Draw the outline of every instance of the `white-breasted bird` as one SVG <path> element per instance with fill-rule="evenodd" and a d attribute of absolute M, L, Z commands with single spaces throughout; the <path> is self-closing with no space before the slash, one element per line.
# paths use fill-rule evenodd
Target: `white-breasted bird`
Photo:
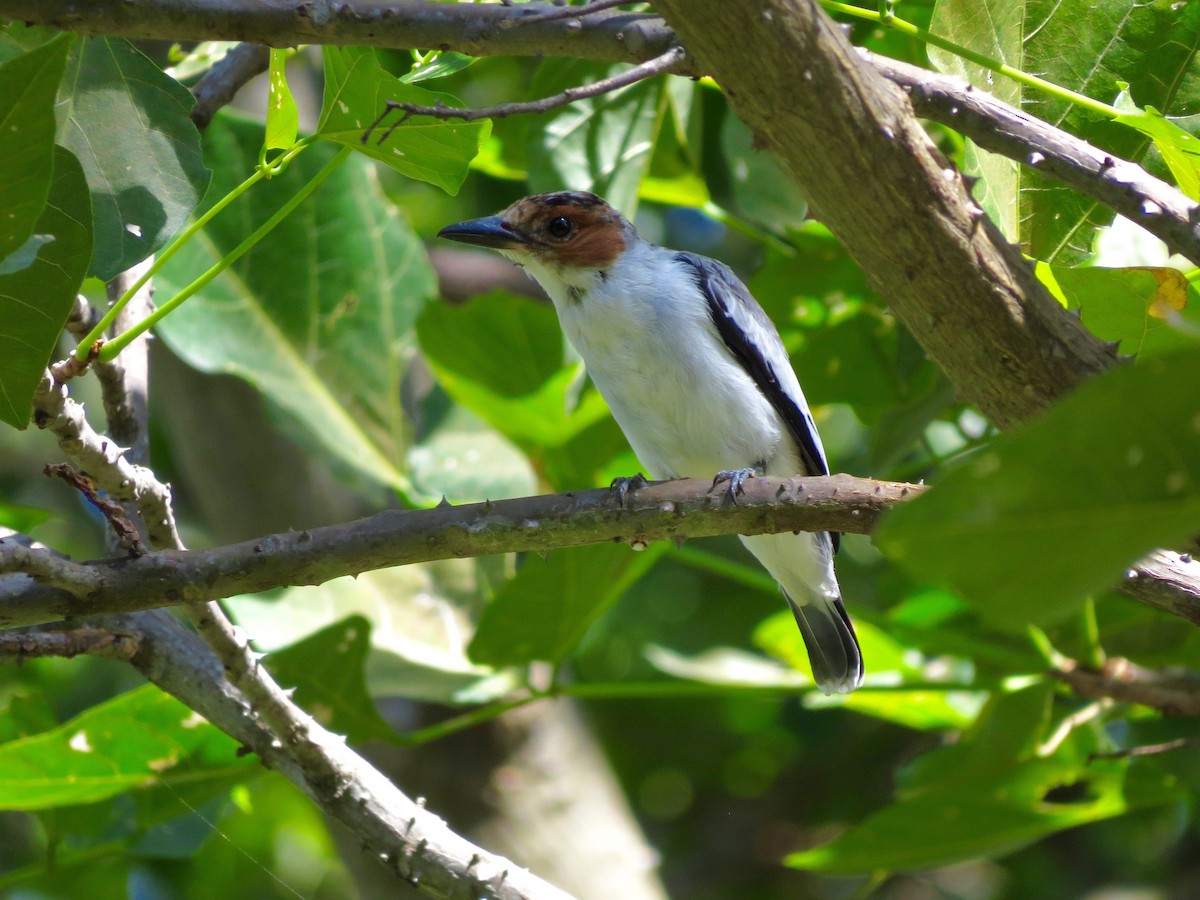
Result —
<path fill-rule="evenodd" d="M 829 474 L 824 450 L 804 396 L 776 328 L 743 283 L 724 264 L 702 256 L 655 246 L 640 237 L 633 225 L 599 196 L 583 192 L 555 192 L 522 198 L 497 215 L 450 225 L 438 236 L 494 249 L 527 270 L 553 300 L 561 325 L 645 469 L 653 478 L 712 477 L 729 481 L 732 495 L 750 475 Z M 843 604 L 833 566 L 837 534 L 789 533 L 741 537 L 742 542 L 778 582 L 798 621 L 817 683 L 826 693 L 851 691 L 862 683 L 863 665 L 855 632 Z"/>

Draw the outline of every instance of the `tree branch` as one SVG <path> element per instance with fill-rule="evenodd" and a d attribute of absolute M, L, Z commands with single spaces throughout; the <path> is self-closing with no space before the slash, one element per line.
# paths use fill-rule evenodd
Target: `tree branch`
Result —
<path fill-rule="evenodd" d="M 538 19 L 562 7 L 539 2 L 506 5 L 423 2 L 381 2 L 358 0 L 315 0 L 265 3 L 254 0 L 90 0 L 86 4 L 71 0 L 0 0 L 0 16 L 87 34 L 120 35 L 134 39 L 181 40 L 241 40 L 280 48 L 312 43 L 400 48 L 453 49 L 472 55 L 569 56 L 583 59 L 645 61 L 661 55 L 679 41 L 657 16 L 611 10 L 592 13 L 582 23 L 578 14 L 566 19 Z M 695 74 L 685 62 L 679 72 Z"/>
<path fill-rule="evenodd" d="M 254 751 L 268 768 L 278 771 L 298 786 L 323 810 L 341 821 L 385 866 L 427 894 L 444 898 L 514 900 L 567 900 L 567 895 L 504 858 L 490 853 L 452 832 L 443 820 L 406 795 L 347 746 L 344 738 L 328 733 L 305 715 L 309 729 L 277 734 L 263 725 L 256 709 L 224 678 L 223 663 L 197 635 L 181 628 L 174 617 L 162 610 L 108 618 L 116 628 L 123 626 L 140 634 L 140 645 L 131 662 L 143 675 Z"/>
<path fill-rule="evenodd" d="M 0 578 L 0 627 L 24 626 L 74 616 L 202 602 L 289 585 L 318 584 L 343 575 L 430 560 L 521 551 L 547 551 L 592 543 L 623 541 L 638 546 L 656 540 L 793 530 L 869 532 L 882 510 L 922 488 L 839 475 L 815 478 L 758 478 L 747 481 L 735 507 L 724 490 L 713 492 L 708 481 L 695 479 L 656 483 L 633 492 L 623 508 L 614 493 L 601 489 L 413 511 L 391 510 L 354 522 L 271 536 L 216 548 L 191 551 L 162 550 L 134 559 L 107 560 L 56 568 L 55 586 Z M 73 571 L 80 577 L 70 590 L 63 589 Z M 27 564 L 8 571 L 30 572 Z"/>

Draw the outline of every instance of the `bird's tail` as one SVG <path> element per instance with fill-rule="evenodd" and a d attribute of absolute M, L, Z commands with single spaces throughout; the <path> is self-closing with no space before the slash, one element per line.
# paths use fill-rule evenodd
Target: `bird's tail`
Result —
<path fill-rule="evenodd" d="M 814 678 L 821 690 L 827 693 L 848 693 L 861 685 L 864 673 L 861 653 L 853 626 L 840 597 L 817 596 L 815 592 L 809 592 L 805 602 L 798 602 L 784 589 L 784 594 L 794 614 L 807 650 Z"/>
<path fill-rule="evenodd" d="M 742 541 L 779 583 L 799 626 L 810 660 L 814 678 L 821 690 L 828 694 L 850 692 L 862 684 L 864 671 L 862 657 L 853 626 L 842 602 L 832 562 L 833 549 L 829 534 L 785 534 L 743 536 Z"/>

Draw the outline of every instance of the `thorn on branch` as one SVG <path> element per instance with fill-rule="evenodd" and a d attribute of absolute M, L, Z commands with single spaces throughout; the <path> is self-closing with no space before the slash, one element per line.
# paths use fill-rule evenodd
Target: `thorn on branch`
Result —
<path fill-rule="evenodd" d="M 145 554 L 147 550 L 137 526 L 127 518 L 121 505 L 100 495 L 89 478 L 77 472 L 67 464 L 46 465 L 43 474 L 49 477 L 59 477 L 80 493 L 104 516 L 122 548 L 132 557 L 139 557 Z"/>
<path fill-rule="evenodd" d="M 381 126 L 390 113 L 397 111 L 404 113 L 400 119 L 391 125 L 376 144 L 381 146 L 395 130 L 414 116 L 426 116 L 442 120 L 455 119 L 468 122 L 486 119 L 497 119 L 514 115 L 543 113 L 579 100 L 591 98 L 615 91 L 651 77 L 667 72 L 686 58 L 686 52 L 683 47 L 676 45 L 657 57 L 616 75 L 590 84 L 569 88 L 558 94 L 534 101 L 506 103 L 484 108 L 451 108 L 439 101 L 432 106 L 426 106 L 390 100 L 386 102 L 385 109 L 366 130 L 359 141 L 364 144 L 368 143 L 375 130 Z"/>

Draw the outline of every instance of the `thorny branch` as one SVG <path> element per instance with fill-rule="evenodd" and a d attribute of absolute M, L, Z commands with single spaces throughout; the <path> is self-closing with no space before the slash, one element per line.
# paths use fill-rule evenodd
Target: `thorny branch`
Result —
<path fill-rule="evenodd" d="M 1194 672 L 1183 673 L 1146 669 L 1123 658 L 1111 658 L 1098 670 L 1085 667 L 1070 661 L 1050 673 L 1067 684 L 1080 696 L 1095 699 L 1106 698 L 1122 702 L 1139 704 L 1157 709 L 1168 715 L 1191 716 L 1200 715 L 1200 675 Z"/>
<path fill-rule="evenodd" d="M 0 633 L 0 662 L 20 662 L 25 659 L 40 657 L 60 657 L 71 658 L 81 655 L 88 655 L 130 661 L 140 648 L 140 636 L 134 633 L 118 633 L 105 629 L 85 627 L 76 629 L 52 631 L 33 631 Z"/>

